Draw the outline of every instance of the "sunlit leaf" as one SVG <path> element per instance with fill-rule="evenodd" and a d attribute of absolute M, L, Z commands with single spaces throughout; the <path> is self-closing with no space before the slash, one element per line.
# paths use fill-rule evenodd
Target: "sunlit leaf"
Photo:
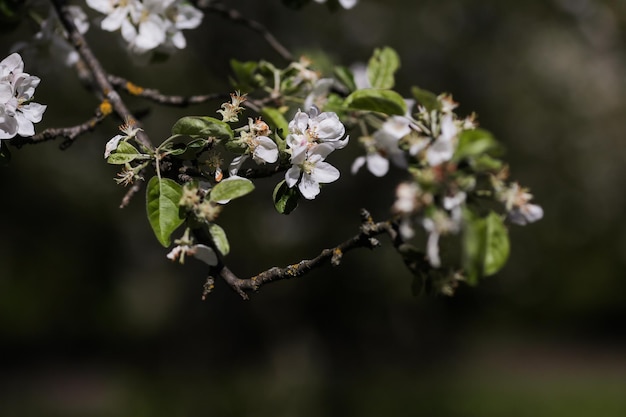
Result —
<path fill-rule="evenodd" d="M 180 214 L 179 203 L 182 193 L 182 187 L 174 181 L 169 179 L 159 179 L 156 175 L 148 181 L 146 193 L 146 203 L 148 219 L 157 239 L 163 246 L 168 247 L 170 244 L 170 236 L 184 221 Z"/>
<path fill-rule="evenodd" d="M 251 180 L 241 177 L 229 177 L 214 186 L 210 193 L 210 200 L 216 202 L 226 202 L 245 195 L 253 191 L 255 187 Z"/>
<path fill-rule="evenodd" d="M 492 212 L 486 217 L 480 217 L 468 210 L 465 213 L 465 226 L 463 238 L 464 256 L 464 264 L 467 275 L 467 280 L 470 285 L 475 285 L 481 277 L 492 275 L 499 271 L 504 265 L 508 258 L 510 250 L 510 245 L 507 230 L 501 217 L 496 213 Z"/>
<path fill-rule="evenodd" d="M 178 120 L 172 127 L 172 135 L 186 135 L 194 137 L 205 138 L 212 137 L 223 140 L 233 139 L 234 133 L 228 124 L 215 118 L 206 116 L 187 116 Z"/>
<path fill-rule="evenodd" d="M 120 141 L 114 153 L 113 153 L 107 157 L 107 163 L 116 165 L 125 164 L 134 160 L 141 156 L 141 154 L 134 146 L 129 143 L 125 141 Z"/>
<path fill-rule="evenodd" d="M 368 62 L 367 73 L 368 79 L 372 88 L 388 89 L 393 88 L 395 83 L 394 76 L 395 73 L 400 66 L 400 60 L 396 51 L 389 47 L 385 47 L 381 49 L 376 48 L 373 55 Z"/>
<path fill-rule="evenodd" d="M 423 106 L 426 110 L 430 111 L 437 110 L 441 110 L 441 103 L 437 100 L 437 95 L 427 90 L 422 89 L 415 86 L 411 88 L 411 92 L 413 96 L 418 102 L 419 105 Z"/>
<path fill-rule="evenodd" d="M 209 233 L 210 233 L 216 248 L 217 248 L 220 253 L 225 256 L 229 253 L 230 249 L 229 243 L 225 231 L 218 225 L 213 223 L 209 227 Z"/>
<path fill-rule="evenodd" d="M 404 115 L 406 112 L 406 104 L 401 95 L 391 90 L 362 89 L 354 92 L 348 96 L 345 102 L 346 107 L 353 110 L 363 110 L 384 113 L 390 115 Z"/>

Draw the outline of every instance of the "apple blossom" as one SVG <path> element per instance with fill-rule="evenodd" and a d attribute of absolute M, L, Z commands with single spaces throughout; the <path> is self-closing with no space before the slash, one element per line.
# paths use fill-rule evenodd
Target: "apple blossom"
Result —
<path fill-rule="evenodd" d="M 361 141 L 365 147 L 366 151 L 366 156 L 359 157 L 354 161 L 351 170 L 354 175 L 365 163 L 369 171 L 376 176 L 381 177 L 387 174 L 389 167 L 389 158 L 398 166 L 406 168 L 406 162 L 403 151 L 398 146 L 398 141 L 411 132 L 409 119 L 401 116 L 391 116 L 383 125 L 379 130 L 374 133 L 373 137 L 362 137 Z"/>
<path fill-rule="evenodd" d="M 320 183 L 329 183 L 338 179 L 340 175 L 339 170 L 323 160 L 335 149 L 329 144 L 320 144 L 309 150 L 305 150 L 292 156 L 291 161 L 293 165 L 285 174 L 285 179 L 288 186 L 292 189 L 297 183 L 300 193 L 307 199 L 314 199 L 320 192 Z"/>
<path fill-rule="evenodd" d="M 47 106 L 32 102 L 36 88 L 40 82 L 39 78 L 23 72 L 24 64 L 21 57 L 18 53 L 13 53 L 0 62 L 0 139 L 9 139 L 17 135 L 24 136 L 31 136 L 35 134 L 33 123 L 39 123 Z"/>
<path fill-rule="evenodd" d="M 289 124 L 289 134 L 286 139 L 286 143 L 292 150 L 292 152 L 299 153 L 300 148 L 310 148 L 322 143 L 328 144 L 333 149 L 341 149 L 347 145 L 349 137 L 341 140 L 345 134 L 345 128 L 335 112 L 324 112 L 320 113 L 318 107 L 312 106 L 307 113 L 303 112 L 299 110 Z"/>

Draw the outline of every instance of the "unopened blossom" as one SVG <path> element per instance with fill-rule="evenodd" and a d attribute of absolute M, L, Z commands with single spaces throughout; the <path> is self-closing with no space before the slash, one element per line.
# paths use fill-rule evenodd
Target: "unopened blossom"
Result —
<path fill-rule="evenodd" d="M 17 136 L 31 136 L 35 134 L 33 123 L 39 123 L 47 106 L 33 102 L 35 88 L 40 84 L 40 79 L 23 72 L 24 64 L 21 56 L 17 53 L 13 53 L 0 62 L 0 139 L 7 139 Z"/>
<path fill-rule="evenodd" d="M 285 179 L 288 186 L 292 189 L 297 183 L 300 193 L 307 199 L 314 199 L 320 192 L 320 184 L 334 182 L 339 178 L 340 174 L 338 170 L 323 160 L 335 149 L 329 144 L 325 143 L 293 155 L 291 160 L 292 166 L 285 174 Z"/>
<path fill-rule="evenodd" d="M 320 112 L 317 107 L 313 106 L 306 113 L 299 110 L 289 124 L 289 134 L 286 139 L 286 143 L 292 149 L 292 155 L 313 147 L 322 143 L 327 144 L 333 149 L 341 149 L 348 144 L 349 136 L 342 140 L 345 134 L 345 128 L 335 112 Z"/>

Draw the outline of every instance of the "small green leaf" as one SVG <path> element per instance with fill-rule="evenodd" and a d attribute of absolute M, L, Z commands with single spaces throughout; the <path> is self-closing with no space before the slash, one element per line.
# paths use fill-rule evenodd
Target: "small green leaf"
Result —
<path fill-rule="evenodd" d="M 403 98 L 397 93 L 391 90 L 361 89 L 350 94 L 345 101 L 345 106 L 353 110 L 363 110 L 384 113 L 390 115 L 404 115 L 406 112 L 406 104 Z"/>
<path fill-rule="evenodd" d="M 395 85 L 394 74 L 400 66 L 400 60 L 398 54 L 391 47 L 385 47 L 381 49 L 375 49 L 373 56 L 370 58 L 367 69 L 367 74 L 370 84 L 373 88 L 390 89 Z"/>
<path fill-rule="evenodd" d="M 275 207 L 278 212 L 282 214 L 288 214 L 294 210 L 297 207 L 300 194 L 295 188 L 289 188 L 285 180 L 278 183 L 273 192 L 273 199 Z"/>
<path fill-rule="evenodd" d="M 207 138 L 212 137 L 223 140 L 233 139 L 234 133 L 228 124 L 215 118 L 206 116 L 188 116 L 180 119 L 176 122 L 172 128 L 172 135 L 187 135 L 193 137 Z"/>
<path fill-rule="evenodd" d="M 437 98 L 437 95 L 427 90 L 422 89 L 418 87 L 414 86 L 411 90 L 413 96 L 418 102 L 422 106 L 429 112 L 435 110 L 441 110 L 441 104 Z"/>
<path fill-rule="evenodd" d="M 350 69 L 342 66 L 336 66 L 334 70 L 335 75 L 340 82 L 351 92 L 357 89 L 354 79 L 354 77 Z"/>
<path fill-rule="evenodd" d="M 237 89 L 244 93 L 252 91 L 259 86 L 258 81 L 255 76 L 259 63 L 252 61 L 243 62 L 233 59 L 230 62 L 231 67 L 235 75 L 234 79 L 231 78 L 231 84 Z"/>
<path fill-rule="evenodd" d="M 241 177 L 229 177 L 214 186 L 210 193 L 210 200 L 216 202 L 225 202 L 245 195 L 253 191 L 255 187 L 251 180 Z"/>
<path fill-rule="evenodd" d="M 179 204 L 182 194 L 182 187 L 177 183 L 170 179 L 159 179 L 156 175 L 148 181 L 146 193 L 146 204 L 148 219 L 151 226 L 159 242 L 167 248 L 170 244 L 170 236 L 184 221 L 180 214 Z"/>
<path fill-rule="evenodd" d="M 229 253 L 230 249 L 229 243 L 225 232 L 219 225 L 212 223 L 209 227 L 209 232 L 214 242 L 215 246 L 222 255 L 225 256 Z"/>
<path fill-rule="evenodd" d="M 504 265 L 508 258 L 510 250 L 510 245 L 508 237 L 508 232 L 501 217 L 497 213 L 492 212 L 486 217 L 482 218 L 467 210 L 465 211 L 465 223 L 463 240 L 464 254 L 464 264 L 467 274 L 467 280 L 470 285 L 475 285 L 481 277 L 492 275 L 499 271 Z"/>
<path fill-rule="evenodd" d="M 500 147 L 498 143 L 491 133 L 483 129 L 473 129 L 471 130 L 463 130 L 459 136 L 459 142 L 453 158 L 455 161 L 459 161 L 465 158 L 481 156 L 479 155 L 500 151 Z"/>
<path fill-rule="evenodd" d="M 509 256 L 510 250 L 510 244 L 508 236 L 508 231 L 501 216 L 492 211 L 485 220 L 486 224 L 486 239 L 484 265 L 484 271 L 485 276 L 489 276 L 495 274 L 504 266 Z"/>
<path fill-rule="evenodd" d="M 134 160 L 141 156 L 140 152 L 132 145 L 125 141 L 120 141 L 115 152 L 107 157 L 107 163 L 116 165 L 125 164 Z"/>
<path fill-rule="evenodd" d="M 8 147 L 5 143 L 4 141 L 0 140 L 0 167 L 4 166 L 8 166 L 11 160 L 11 155 L 10 151 Z"/>

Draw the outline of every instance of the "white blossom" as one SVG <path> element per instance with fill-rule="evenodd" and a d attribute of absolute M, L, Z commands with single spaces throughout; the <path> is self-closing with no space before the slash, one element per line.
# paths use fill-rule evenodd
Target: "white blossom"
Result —
<path fill-rule="evenodd" d="M 299 110 L 289 124 L 289 133 L 286 139 L 287 145 L 291 148 L 293 153 L 298 153 L 305 149 L 309 149 L 321 143 L 328 144 L 333 149 L 341 149 L 348 144 L 349 136 L 342 140 L 345 134 L 345 128 L 335 112 L 324 112 L 320 113 L 318 107 L 312 106 L 307 113 L 303 112 Z"/>
<path fill-rule="evenodd" d="M 357 158 L 354 162 L 351 170 L 354 175 L 365 163 L 369 171 L 376 176 L 381 177 L 387 174 L 389 167 L 389 160 L 391 160 L 398 166 L 403 167 L 407 166 L 403 151 L 397 146 L 400 139 L 410 133 L 411 129 L 409 119 L 401 116 L 393 116 L 388 118 L 379 130 L 374 133 L 373 137 L 366 137 L 361 139 L 366 149 L 366 155 Z"/>
<path fill-rule="evenodd" d="M 426 160 L 430 166 L 437 166 L 452 159 L 456 146 L 456 142 L 455 141 L 458 134 L 458 129 L 454 122 L 452 114 L 446 114 L 441 120 L 441 129 L 439 136 L 430 145 L 426 151 Z"/>
<path fill-rule="evenodd" d="M 101 29 L 112 32 L 120 30 L 123 38 L 127 41 L 131 51 L 140 55 L 162 46 L 182 49 L 186 47 L 186 41 L 182 33 L 182 29 L 192 29 L 199 26 L 203 17 L 203 13 L 191 5 L 180 0 L 87 0 L 87 4 L 94 9 L 107 15 L 101 22 Z"/>
<path fill-rule="evenodd" d="M 285 179 L 288 186 L 292 189 L 297 183 L 300 193 L 307 199 L 313 199 L 319 194 L 320 190 L 319 184 L 332 182 L 338 179 L 340 175 L 339 171 L 335 167 L 324 161 L 327 155 L 331 153 L 334 149 L 331 144 L 322 144 L 293 155 L 291 161 L 293 165 L 285 174 Z"/>
<path fill-rule="evenodd" d="M 35 134 L 33 123 L 39 123 L 47 106 L 32 102 L 36 88 L 40 82 L 39 78 L 23 72 L 24 64 L 21 57 L 18 53 L 13 53 L 0 62 L 0 139 L 8 139 L 17 135 L 24 136 L 31 136 Z"/>

